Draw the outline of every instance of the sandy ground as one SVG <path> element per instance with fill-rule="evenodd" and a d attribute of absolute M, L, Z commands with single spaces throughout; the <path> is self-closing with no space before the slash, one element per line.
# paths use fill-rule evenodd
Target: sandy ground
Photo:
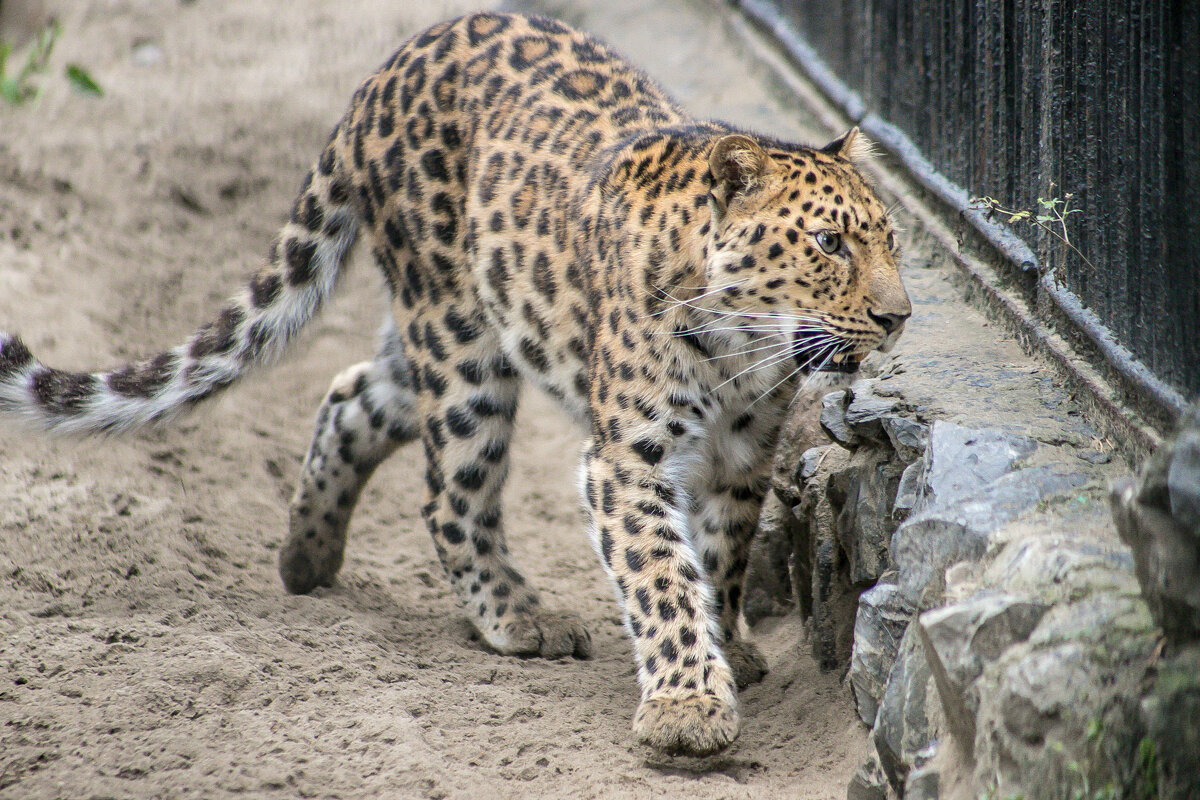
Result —
<path fill-rule="evenodd" d="M 613 598 L 583 533 L 572 481 L 578 434 L 541 396 L 526 393 L 507 509 L 512 548 L 549 603 L 583 614 L 593 633 L 596 655 L 590 662 L 522 660 L 491 654 L 470 636 L 417 515 L 423 489 L 419 449 L 404 451 L 381 469 L 358 508 L 346 564 L 336 587 L 300 598 L 285 594 L 274 570 L 290 493 L 320 397 L 336 371 L 369 355 L 382 308 L 374 268 L 361 256 L 340 296 L 283 366 L 247 382 L 175 428 L 116 440 L 54 441 L 10 430 L 0 431 L 0 798 L 218 797 L 550 797 L 841 798 L 865 742 L 843 686 L 798 653 L 802 632 L 796 618 L 770 619 L 753 632 L 773 665 L 766 682 L 743 693 L 745 730 L 730 751 L 706 761 L 668 759 L 633 744 L 629 728 L 638 692 Z M 411 32 L 468 7 L 454 2 L 77 0 L 57 3 L 65 30 L 41 101 L 19 110 L 0 105 L 0 327 L 20 332 L 47 363 L 74 368 L 108 365 L 180 341 L 252 270 L 291 203 L 292 192 L 359 81 Z M 617 42 L 701 114 L 758 115 L 761 127 L 797 132 L 765 90 L 747 83 L 697 53 L 721 52 L 723 31 L 696 7 L 674 3 L 639 21 L 614 17 L 612 1 L 598 11 L 563 8 Z M 107 92 L 102 100 L 73 94 L 60 73 L 67 60 L 86 64 Z M 0 35 L 15 35 L 19 0 L 3 0 Z"/>

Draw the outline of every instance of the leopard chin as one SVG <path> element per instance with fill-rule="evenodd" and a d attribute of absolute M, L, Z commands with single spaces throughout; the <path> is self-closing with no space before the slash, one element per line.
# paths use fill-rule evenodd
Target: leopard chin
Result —
<path fill-rule="evenodd" d="M 803 387 L 806 391 L 820 390 L 833 391 L 849 387 L 859 376 L 859 372 L 817 371 L 808 376 Z"/>

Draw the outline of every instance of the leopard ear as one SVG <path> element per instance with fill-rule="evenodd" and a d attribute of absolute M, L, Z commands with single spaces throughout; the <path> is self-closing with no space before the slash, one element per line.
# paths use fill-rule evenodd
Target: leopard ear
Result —
<path fill-rule="evenodd" d="M 856 125 L 844 134 L 820 149 L 824 153 L 840 157 L 850 162 L 860 162 L 871 158 L 875 156 L 874 144 L 861 133 Z"/>
<path fill-rule="evenodd" d="M 728 134 L 718 139 L 709 153 L 709 167 L 713 177 L 711 196 L 721 213 L 737 194 L 753 190 L 763 176 L 769 172 L 771 163 L 769 156 L 751 137 L 743 134 Z"/>

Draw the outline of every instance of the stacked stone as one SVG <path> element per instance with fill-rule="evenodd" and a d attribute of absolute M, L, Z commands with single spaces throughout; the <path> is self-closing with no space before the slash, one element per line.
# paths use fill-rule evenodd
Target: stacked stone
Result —
<path fill-rule="evenodd" d="M 1164 633 L 1163 654 L 1153 686 L 1140 705 L 1147 730 L 1147 751 L 1154 756 L 1159 797 L 1200 798 L 1200 709 L 1200 401 L 1184 415 L 1178 437 L 1158 449 L 1146 462 L 1137 476 L 1113 484 L 1110 499 L 1120 537 L 1132 548 L 1136 574 L 1153 617 Z"/>
<path fill-rule="evenodd" d="M 777 479 L 772 535 L 791 537 L 791 572 L 799 605 L 810 621 L 812 654 L 825 669 L 846 669 L 861 721 L 870 726 L 875 752 L 856 774 L 848 792 L 852 800 L 935 797 L 949 778 L 1004 796 L 1066 797 L 1086 786 L 1096 790 L 1145 785 L 1144 724 L 1138 707 L 1158 635 L 1134 577 L 1133 560 L 1112 534 L 1111 523 L 1097 499 L 1103 483 L 1094 460 L 1008 430 L 964 426 L 940 419 L 927 425 L 883 379 L 862 381 L 820 399 L 820 427 L 832 442 L 794 454 L 786 479 Z"/>

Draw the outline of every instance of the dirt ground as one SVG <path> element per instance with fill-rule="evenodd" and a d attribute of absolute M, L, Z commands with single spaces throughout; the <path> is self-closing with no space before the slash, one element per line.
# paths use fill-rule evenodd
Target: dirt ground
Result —
<path fill-rule="evenodd" d="M 615 603 L 583 532 L 573 485 L 578 434 L 539 394 L 525 393 L 506 518 L 513 550 L 548 603 L 583 614 L 593 634 L 596 654 L 590 662 L 522 660 L 492 654 L 472 639 L 417 514 L 423 491 L 419 447 L 402 452 L 380 470 L 358 507 L 345 566 L 336 586 L 302 598 L 285 594 L 274 568 L 290 494 L 319 400 L 336 371 L 370 355 L 383 306 L 374 267 L 361 255 L 339 297 L 282 366 L 248 381 L 173 429 L 109 440 L 57 441 L 0 429 L 0 798 L 315 797 L 839 798 L 864 751 L 864 736 L 837 675 L 821 675 L 800 649 L 802 630 L 796 618 L 770 619 L 753 632 L 773 666 L 764 683 L 743 692 L 744 733 L 728 752 L 704 761 L 665 758 L 633 744 L 629 725 L 639 694 Z M 24 10 L 56 5 L 64 29 L 39 102 L 19 109 L 0 105 L 0 327 L 21 333 L 37 355 L 61 368 L 105 366 L 176 343 L 207 318 L 254 267 L 291 204 L 292 193 L 359 80 L 418 28 L 468 8 L 465 3 L 292 0 L 117 0 L 46 3 L 0 0 L 0 38 L 19 35 Z M 67 60 L 85 64 L 106 91 L 102 100 L 74 94 L 61 73 Z M 653 29 L 632 31 L 670 55 Z M 681 95 L 704 94 L 703 84 L 689 78 Z M 730 86 L 732 103 L 752 102 Z"/>

